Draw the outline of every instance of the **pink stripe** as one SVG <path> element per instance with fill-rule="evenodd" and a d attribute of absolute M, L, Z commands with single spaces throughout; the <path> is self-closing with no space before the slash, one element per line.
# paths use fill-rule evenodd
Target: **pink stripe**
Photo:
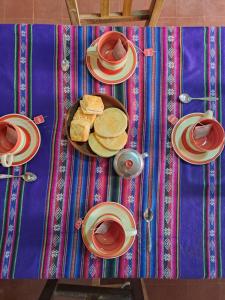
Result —
<path fill-rule="evenodd" d="M 163 120 L 161 129 L 161 133 L 160 156 L 161 160 L 159 175 L 159 184 L 160 182 L 159 191 L 159 206 L 158 229 L 158 277 L 161 278 L 163 277 L 163 249 L 164 223 L 163 225 L 164 217 L 164 196 L 165 184 L 164 180 L 165 160 L 166 155 L 165 154 L 165 150 L 167 130 L 167 119 L 166 121 L 167 115 L 167 75 L 168 77 L 167 70 L 167 55 L 168 51 L 167 46 L 167 29 L 163 27 L 162 32 L 162 41 L 163 45 L 162 49 L 163 53 L 162 72 L 162 84 L 163 88 L 162 88 L 161 111 L 162 120 Z"/>
<path fill-rule="evenodd" d="M 96 180 L 96 159 L 90 157 L 91 163 L 90 179 L 89 186 L 90 186 L 88 198 L 88 206 L 87 210 L 94 206 L 94 199 Z M 95 262 L 91 261 L 90 254 L 86 248 L 85 247 L 84 264 L 84 277 L 87 278 L 89 277 L 89 270 L 92 264 L 96 267 L 96 260 Z M 100 84 L 96 81 L 94 81 L 94 90 L 98 90 L 98 84 Z M 94 277 L 96 275 L 95 273 Z"/>
<path fill-rule="evenodd" d="M 99 175 L 98 179 L 100 183 L 100 187 L 98 193 L 100 196 L 101 194 L 101 199 L 98 201 L 100 202 L 104 202 L 108 200 L 114 200 L 112 199 L 107 199 L 107 192 L 108 180 L 108 176 L 107 176 L 109 169 L 108 171 L 109 161 L 106 159 L 101 159 L 98 166 L 102 168 L 102 172 Z M 101 259 L 96 259 L 95 262 L 96 276 L 94 277 L 101 277 L 102 269 L 102 265 L 103 263 Z"/>
<path fill-rule="evenodd" d="M 95 184 L 96 176 L 95 178 L 96 172 L 96 159 L 90 158 L 90 165 L 91 163 L 90 173 L 89 192 L 87 200 L 88 204 L 88 206 L 86 210 L 87 212 L 94 204 L 94 194 Z M 84 267 L 83 265 L 84 273 L 84 278 L 88 278 L 89 270 L 91 264 L 89 260 L 90 258 L 90 254 L 86 248 L 85 247 L 84 262 Z"/>
<path fill-rule="evenodd" d="M 207 230 L 207 238 L 206 236 L 207 242 L 207 249 L 206 247 L 208 262 L 207 260 L 208 272 L 208 278 L 210 278 L 210 248 L 209 241 L 210 243 L 209 235 L 210 228 L 209 230 L 209 211 L 210 203 L 209 205 L 210 199 L 210 187 L 207 186 L 207 198 L 206 196 L 207 204 L 206 222 Z M 207 67 L 208 71 L 207 78 L 209 85 L 208 91 L 208 95 L 210 95 L 211 86 L 210 85 L 210 43 L 209 41 L 207 44 L 208 57 L 207 58 Z M 210 180 L 210 166 L 208 163 L 207 168 L 208 176 L 207 181 L 209 184 Z M 208 42 L 209 40 L 210 42 L 210 28 L 207 33 Z M 210 103 L 207 103 L 207 108 L 210 108 Z"/>
<path fill-rule="evenodd" d="M 218 233 L 217 226 L 215 226 L 215 240 L 214 238 L 215 244 L 215 253 L 216 253 L 215 268 L 216 276 L 214 277 L 218 277 Z M 217 214 L 218 198 L 217 189 L 215 189 L 215 197 L 214 214 L 215 218 L 214 219 L 214 224 L 217 224 Z M 217 167 L 217 165 L 214 161 L 215 174 L 219 174 L 216 172 L 218 172 Z M 215 185 L 214 185 L 216 188 L 217 184 L 217 176 L 214 177 Z"/>
<path fill-rule="evenodd" d="M 48 217 L 48 227 L 47 232 L 48 238 L 46 244 L 45 258 L 44 269 L 44 275 L 46 279 L 48 276 L 50 262 L 51 254 L 51 249 L 50 249 L 52 242 L 53 234 L 54 214 L 55 202 L 55 198 L 57 182 L 59 171 L 59 164 L 60 144 L 60 140 L 63 124 L 63 114 L 60 112 L 63 112 L 63 100 L 62 96 L 63 92 L 62 77 L 62 73 L 60 67 L 60 63 L 62 60 L 63 55 L 62 52 L 62 41 L 61 36 L 62 35 L 58 34 L 58 88 L 58 118 L 55 144 L 54 147 L 55 151 L 54 152 L 54 157 L 53 176 L 50 199 L 50 209 Z M 59 33 L 61 26 L 59 26 L 58 33 Z"/>
<path fill-rule="evenodd" d="M 210 278 L 210 248 L 210 241 L 209 236 L 210 238 L 209 220 L 209 211 L 210 203 L 209 205 L 210 199 L 210 186 L 208 186 L 207 189 L 207 198 L 206 196 L 207 202 L 207 208 L 206 217 L 207 237 L 207 245 L 206 249 L 208 261 L 207 260 L 208 272 L 208 278 Z M 207 181 L 209 184 L 210 180 L 210 165 L 208 165 L 207 168 L 208 175 L 207 177 Z"/>
<path fill-rule="evenodd" d="M 126 207 L 128 208 L 129 207 L 128 196 L 130 193 L 130 186 L 128 180 L 122 180 L 122 192 L 121 196 L 122 204 Z M 121 258 L 120 256 L 119 263 L 120 266 L 119 271 L 119 277 L 124 277 L 124 273 L 126 273 L 126 261 L 125 256 L 124 254 Z"/>
<path fill-rule="evenodd" d="M 215 220 L 215 224 L 217 224 L 217 212 L 218 200 L 218 196 L 217 189 L 215 189 L 216 200 L 215 203 L 214 210 Z M 215 253 L 218 253 L 218 238 L 219 232 L 218 234 L 217 226 L 215 226 L 215 235 L 216 239 L 215 244 Z M 218 53 L 218 30 L 220 29 L 216 28 L 215 39 L 215 52 Z M 216 82 L 218 82 L 218 57 L 219 56 L 215 55 L 215 62 L 216 70 L 215 74 L 216 78 Z M 216 262 L 216 278 L 218 275 L 218 257 L 217 255 Z M 218 101 L 216 101 L 216 117 L 218 120 Z M 218 174 L 217 165 L 218 164 L 214 163 L 215 167 L 215 174 Z M 218 95 L 217 84 L 215 84 L 215 95 Z M 215 188 L 217 185 L 217 176 L 214 177 L 215 183 Z"/>
<path fill-rule="evenodd" d="M 20 111 L 21 103 L 20 99 L 21 95 L 20 90 L 21 82 L 20 73 L 21 75 L 21 70 L 20 66 L 21 62 L 21 25 L 18 25 L 18 57 L 19 55 L 18 60 L 18 80 L 17 78 L 18 82 L 18 104 L 17 111 Z"/>
<path fill-rule="evenodd" d="M 80 204 L 81 200 L 80 200 L 82 181 L 83 163 L 83 162 L 82 158 L 79 165 L 78 174 L 78 182 L 76 188 L 76 200 L 77 198 L 76 204 L 75 217 L 75 223 L 79 218 L 83 217 L 80 214 Z M 73 241 L 73 245 L 72 249 L 76 249 L 73 252 L 72 260 L 71 277 L 75 276 L 74 275 L 75 257 L 76 257 L 77 247 L 78 231 L 79 230 L 75 230 L 74 233 Z M 74 160 L 78 159 L 75 154 Z M 88 199 L 87 195 L 86 198 L 87 199 Z"/>
<path fill-rule="evenodd" d="M 86 77 L 87 79 L 87 73 L 88 71 L 85 65 L 85 61 L 84 59 L 83 73 L 83 79 L 84 77 L 83 84 L 83 91 L 86 92 L 87 92 L 87 82 Z M 87 47 L 86 42 L 86 38 L 87 34 L 86 31 L 86 27 L 83 27 L 83 49 L 86 49 Z M 85 59 L 85 51 L 84 53 L 84 57 Z"/>
<path fill-rule="evenodd" d="M 62 277 L 63 273 L 63 257 L 65 253 L 64 250 L 65 252 L 66 243 L 65 243 L 67 223 L 68 213 L 68 209 L 70 201 L 70 194 L 72 183 L 71 169 L 72 167 L 72 155 L 74 151 L 69 145 L 67 153 L 67 164 L 66 168 L 67 168 L 66 176 L 67 180 L 65 182 L 64 195 L 62 211 L 61 230 L 61 235 L 59 253 L 57 265 L 58 267 L 56 275 L 58 279 L 59 278 Z"/>
<path fill-rule="evenodd" d="M 70 74 L 71 78 L 70 83 L 71 93 L 72 99 L 71 99 L 74 103 L 76 99 L 77 99 L 75 95 L 75 82 L 77 73 L 75 69 L 75 54 L 77 58 L 77 53 L 75 49 L 77 49 L 77 47 L 75 45 L 75 27 L 73 26 L 72 25 L 70 29 L 71 31 L 70 41 L 71 43 L 70 51 L 71 53 L 70 58 L 71 66 L 74 66 L 72 67 L 70 69 Z"/>

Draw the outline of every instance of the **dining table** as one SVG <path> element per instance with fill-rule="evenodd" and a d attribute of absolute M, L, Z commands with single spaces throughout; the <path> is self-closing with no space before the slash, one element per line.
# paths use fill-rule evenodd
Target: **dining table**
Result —
<path fill-rule="evenodd" d="M 225 157 L 224 152 L 215 160 L 203 165 L 190 164 L 177 156 L 171 144 L 171 133 L 174 127 L 167 119 L 172 115 L 179 118 L 191 113 L 212 110 L 215 118 L 225 127 L 225 46 L 225 27 L 127 27 L 20 24 L 1 24 L 0 29 L 0 116 L 15 113 L 27 116 L 32 119 L 41 115 L 44 121 L 38 125 L 41 135 L 41 146 L 34 158 L 25 164 L 8 168 L 0 167 L 0 174 L 20 175 L 30 171 L 37 175 L 36 182 L 26 182 L 20 178 L 0 180 L 0 278 L 29 278 L 38 279 L 71 278 L 137 278 L 178 279 L 187 278 L 196 279 L 225 277 Z M 113 158 L 88 157 L 75 150 L 68 141 L 65 129 L 65 119 L 68 109 L 85 94 L 109 94 L 120 101 L 126 108 L 129 118 L 129 134 L 126 148 L 136 149 L 140 154 L 146 152 L 150 155 L 145 160 L 143 172 L 136 178 L 126 179 L 116 175 L 113 166 Z M 119 258 L 102 259 L 89 252 L 83 243 L 81 231 L 74 226 L 79 218 L 84 218 L 89 209 L 100 203 L 112 201 L 123 205 L 133 214 L 138 234 L 131 248 Z M 122 32 L 135 46 L 137 57 L 137 65 L 132 77 L 118 84 L 106 84 L 98 81 L 89 72 L 86 65 L 86 50 L 101 34 L 112 30 Z M 180 93 L 187 93 L 194 97 L 218 97 L 219 101 L 196 101 L 186 104 L 179 102 Z M 147 207 L 151 208 L 153 215 L 150 238 L 151 252 L 148 246 L 148 225 L 143 216 Z M 66 72 L 61 67 L 64 52 L 63 41 L 65 35 L 65 54 L 70 66 Z"/>

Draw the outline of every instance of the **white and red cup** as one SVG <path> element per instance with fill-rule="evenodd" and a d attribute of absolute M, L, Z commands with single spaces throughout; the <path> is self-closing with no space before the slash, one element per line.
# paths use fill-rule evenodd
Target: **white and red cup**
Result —
<path fill-rule="evenodd" d="M 221 126 L 219 122 L 213 119 L 202 119 L 201 121 L 194 124 L 193 125 L 188 127 L 183 138 L 184 139 L 185 139 L 188 146 L 194 151 L 198 153 L 203 153 L 208 151 L 212 151 L 218 148 L 224 144 L 225 135 L 224 134 L 224 130 L 222 126 Z M 195 131 L 198 126 L 203 126 L 205 125 L 210 125 L 212 126 L 210 131 L 206 136 L 198 138 L 195 137 Z"/>
<path fill-rule="evenodd" d="M 0 161 L 3 167 L 9 167 L 13 164 L 14 155 L 18 154 L 22 152 L 26 146 L 27 142 L 27 138 L 25 133 L 23 129 L 9 122 L 3 121 L 4 122 L 0 122 Z"/>
<path fill-rule="evenodd" d="M 182 136 L 182 142 L 185 148 L 189 151 L 193 153 L 198 154 L 206 152 L 215 150 L 223 145 L 225 140 L 225 134 L 224 130 L 222 126 L 218 121 L 213 118 L 213 112 L 210 110 L 208 110 L 199 121 L 189 126 L 183 131 Z M 171 124 L 176 125 L 178 120 L 173 114 L 167 118 Z M 199 128 L 204 132 L 205 129 L 206 134 L 199 137 L 196 133 L 199 131 Z"/>
<path fill-rule="evenodd" d="M 96 221 L 92 228 L 92 242 L 99 253 L 103 253 L 104 255 L 108 255 L 109 257 L 117 255 L 118 251 L 122 249 L 127 238 L 133 236 L 137 235 L 137 230 L 135 229 L 128 231 L 124 228 L 124 226 L 119 218 L 114 215 L 106 214 L 96 220 Z"/>
<path fill-rule="evenodd" d="M 90 56 L 94 56 L 98 59 L 97 63 L 100 70 L 107 74 L 116 74 L 120 72 L 124 67 L 126 65 L 128 54 L 129 45 L 129 41 L 124 34 L 115 31 L 111 31 L 105 33 L 99 38 L 98 39 L 94 45 L 89 47 L 87 50 L 87 55 Z M 119 39 L 122 43 L 123 48 L 125 49 L 124 54 L 120 59 L 116 59 L 113 55 L 113 51 L 118 41 Z"/>
<path fill-rule="evenodd" d="M 220 147 L 224 144 L 225 136 L 224 130 L 222 126 L 218 121 L 213 118 L 213 112 L 211 111 L 207 111 L 204 115 L 199 121 L 192 125 L 187 128 L 183 134 L 182 139 L 184 144 L 186 143 L 187 146 L 193 151 L 197 153 L 203 153 L 208 151 L 212 151 Z M 202 136 L 202 137 L 197 138 L 197 137 L 196 133 L 199 128 L 204 130 L 204 126 L 206 128 L 207 134 Z M 211 128 L 208 132 L 207 128 L 209 127 Z"/>

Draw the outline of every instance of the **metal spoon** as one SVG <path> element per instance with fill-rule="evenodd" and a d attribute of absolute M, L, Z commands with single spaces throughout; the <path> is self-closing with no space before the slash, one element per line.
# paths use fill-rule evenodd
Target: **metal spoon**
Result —
<path fill-rule="evenodd" d="M 66 39 L 64 34 L 63 37 L 63 59 L 61 65 L 63 72 L 65 72 L 69 70 L 70 64 L 68 60 L 66 58 Z"/>
<path fill-rule="evenodd" d="M 32 182 L 37 180 L 37 177 L 34 173 L 28 172 L 22 175 L 12 175 L 4 174 L 0 174 L 0 179 L 16 178 L 22 178 L 24 181 L 28 182 Z"/>
<path fill-rule="evenodd" d="M 197 98 L 193 98 L 188 95 L 189 94 L 184 93 L 180 95 L 179 96 L 179 100 L 184 103 L 189 103 L 193 100 L 197 100 L 210 101 L 215 101 L 219 99 L 216 97 L 209 97 Z"/>
<path fill-rule="evenodd" d="M 151 209 L 149 208 L 148 207 L 145 211 L 143 216 L 145 220 L 147 223 L 147 249 L 150 254 L 151 250 L 151 237 L 150 239 L 151 233 L 151 229 L 150 224 L 153 219 L 153 213 Z"/>

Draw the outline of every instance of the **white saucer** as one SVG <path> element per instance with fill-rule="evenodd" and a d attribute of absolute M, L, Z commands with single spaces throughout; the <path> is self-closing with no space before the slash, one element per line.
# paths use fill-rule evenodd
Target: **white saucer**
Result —
<path fill-rule="evenodd" d="M 224 145 L 223 145 L 212 151 L 208 151 L 203 153 L 194 153 L 188 150 L 184 145 L 182 141 L 182 135 L 186 128 L 191 125 L 195 123 L 205 115 L 202 113 L 193 113 L 185 116 L 180 119 L 179 120 L 175 125 L 172 132 L 171 139 L 172 144 L 173 148 L 179 157 L 183 159 L 185 161 L 191 164 L 202 165 L 202 164 L 206 164 L 216 159 L 221 153 L 224 147 Z"/>
<path fill-rule="evenodd" d="M 26 163 L 32 159 L 36 154 L 40 146 L 41 140 L 41 136 L 38 128 L 34 122 L 26 116 L 18 114 L 10 114 L 0 117 L 0 121 L 7 121 L 22 128 L 30 141 L 30 142 L 27 148 L 23 152 L 18 154 L 14 156 L 14 160 L 12 164 L 12 166 L 17 166 L 22 165 Z"/>
<path fill-rule="evenodd" d="M 114 215 L 119 218 L 123 225 L 126 231 L 130 231 L 136 229 L 135 221 L 132 215 L 128 209 L 122 205 L 114 202 L 103 202 L 91 208 L 86 215 L 82 223 L 82 235 L 83 241 L 88 250 L 92 253 L 98 257 L 108 259 L 115 258 L 120 256 L 126 253 L 132 245 L 135 239 L 135 236 L 128 237 L 125 241 L 124 246 L 113 256 L 105 255 L 98 252 L 94 245 L 91 241 L 92 228 L 97 219 L 102 216 L 106 214 L 110 214 Z"/>
<path fill-rule="evenodd" d="M 118 84 L 123 82 L 133 75 L 134 72 L 137 64 L 137 55 L 135 47 L 133 43 L 129 41 L 129 45 L 127 61 L 124 67 L 121 71 L 116 74 L 108 74 L 99 69 L 98 64 L 98 58 L 93 56 L 90 56 L 86 55 L 86 61 L 87 67 L 94 78 L 101 82 L 108 84 Z M 99 40 L 97 39 L 90 45 L 92 46 Z"/>

